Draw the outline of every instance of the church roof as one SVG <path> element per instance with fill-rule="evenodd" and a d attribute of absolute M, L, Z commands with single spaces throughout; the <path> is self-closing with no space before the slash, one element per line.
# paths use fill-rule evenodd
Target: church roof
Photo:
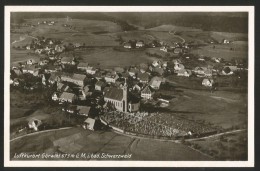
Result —
<path fill-rule="evenodd" d="M 115 100 L 120 101 L 123 99 L 123 89 L 118 88 L 114 87 L 109 88 L 105 89 L 104 93 L 105 93 L 104 97 L 107 98 Z"/>

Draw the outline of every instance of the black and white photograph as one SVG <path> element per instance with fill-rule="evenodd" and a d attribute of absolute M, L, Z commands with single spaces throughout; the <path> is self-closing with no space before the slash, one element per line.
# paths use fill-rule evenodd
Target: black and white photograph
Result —
<path fill-rule="evenodd" d="M 94 6 L 90 7 L 84 6 L 75 7 L 65 6 L 5 6 L 5 87 L 4 98 L 5 166 L 12 167 L 39 166 L 43 167 L 80 166 L 88 166 L 101 167 L 105 166 L 150 167 L 162 166 L 175 167 L 254 167 L 254 7 L 247 6 L 205 7 L 180 7 L 158 7 Z"/>

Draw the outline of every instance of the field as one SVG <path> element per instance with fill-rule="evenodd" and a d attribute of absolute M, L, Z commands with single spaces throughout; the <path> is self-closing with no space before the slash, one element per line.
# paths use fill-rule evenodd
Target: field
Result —
<path fill-rule="evenodd" d="M 171 91 L 160 90 L 159 92 L 167 95 L 171 95 L 175 97 L 171 100 L 170 104 L 167 108 L 171 114 L 171 112 L 189 119 L 196 120 L 204 120 L 205 123 L 210 123 L 223 128 L 230 128 L 236 126 L 245 126 L 247 123 L 247 93 L 236 91 L 233 88 L 233 92 L 231 87 L 229 91 L 224 91 L 220 90 L 211 93 L 209 89 L 202 87 L 201 82 L 202 78 L 195 78 L 192 80 L 191 78 L 173 77 L 168 77 L 174 84 L 175 90 Z"/>
<path fill-rule="evenodd" d="M 222 58 L 226 60 L 230 60 L 233 58 L 238 59 L 248 58 L 248 55 L 247 42 L 244 42 L 244 44 L 241 40 L 240 42 L 235 42 L 230 44 L 212 45 L 203 46 L 196 49 L 191 50 L 191 53 L 196 54 L 202 56 L 214 57 L 218 58 Z M 215 46 L 215 48 L 212 47 Z M 233 48 L 233 50 L 230 49 Z"/>
<path fill-rule="evenodd" d="M 248 149 L 247 140 L 247 135 L 246 131 L 234 134 L 225 135 L 218 137 L 208 139 L 207 141 L 203 140 L 196 141 L 192 142 L 192 146 L 209 155 L 214 157 L 219 160 L 230 160 L 243 161 L 247 160 L 247 147 Z"/>
<path fill-rule="evenodd" d="M 73 128 L 69 129 L 60 131 L 56 131 L 45 133 L 41 133 L 41 136 L 35 135 L 30 136 L 16 140 L 11 142 L 11 161 L 14 153 L 27 152 L 32 154 L 35 153 L 43 153 L 54 154 L 55 152 L 68 153 L 78 153 L 76 152 L 99 154 L 103 153 L 114 154 L 132 154 L 132 158 L 129 160 L 158 160 L 181 161 L 190 161 L 213 160 L 206 156 L 205 156 L 198 152 L 191 149 L 185 145 L 168 142 L 159 141 L 148 139 L 141 139 L 128 137 L 111 132 L 94 132 L 82 129 L 83 128 Z M 108 160 L 107 158 L 102 160 Z"/>
<path fill-rule="evenodd" d="M 83 61 L 91 64 L 95 63 L 99 63 L 101 67 L 108 68 L 112 68 L 117 66 L 121 66 L 123 67 L 133 65 L 137 65 L 141 63 L 143 63 L 152 62 L 155 58 L 150 57 L 145 54 L 146 51 L 133 51 L 135 50 L 123 51 L 123 52 L 115 50 L 112 48 L 92 48 L 89 50 L 83 51 L 78 53 L 81 57 L 81 61 Z"/>

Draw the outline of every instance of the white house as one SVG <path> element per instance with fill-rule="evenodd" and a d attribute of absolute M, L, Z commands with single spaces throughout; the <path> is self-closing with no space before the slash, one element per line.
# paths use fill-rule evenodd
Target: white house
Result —
<path fill-rule="evenodd" d="M 214 83 L 213 79 L 209 79 L 205 78 L 204 80 L 203 78 L 202 85 L 208 87 L 212 87 L 213 83 Z"/>
<path fill-rule="evenodd" d="M 193 74 L 192 73 L 190 70 L 184 69 L 182 69 L 177 72 L 177 76 L 180 76 L 189 77 Z"/>
<path fill-rule="evenodd" d="M 150 86 L 146 86 L 141 92 L 141 97 L 145 99 L 152 99 L 152 96 L 153 94 L 150 88 L 148 87 Z"/>

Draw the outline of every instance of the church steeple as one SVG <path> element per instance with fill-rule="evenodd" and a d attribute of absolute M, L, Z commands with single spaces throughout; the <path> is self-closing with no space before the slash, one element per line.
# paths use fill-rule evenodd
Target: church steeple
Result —
<path fill-rule="evenodd" d="M 128 87 L 126 82 L 126 78 L 125 81 L 125 82 L 123 86 L 123 112 L 127 112 L 128 108 L 128 103 L 127 99 L 128 95 Z"/>

